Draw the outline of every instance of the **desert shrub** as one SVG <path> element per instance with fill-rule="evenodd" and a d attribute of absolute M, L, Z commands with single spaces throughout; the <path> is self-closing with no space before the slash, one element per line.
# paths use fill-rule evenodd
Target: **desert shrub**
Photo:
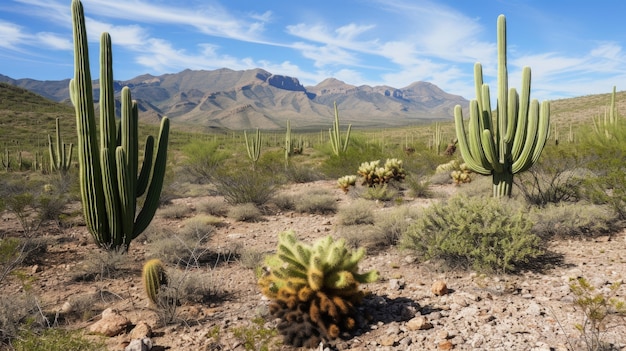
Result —
<path fill-rule="evenodd" d="M 17 337 L 24 324 L 35 319 L 37 315 L 38 311 L 37 303 L 34 297 L 29 295 L 15 294 L 6 294 L 0 301 L 0 345 L 10 342 Z"/>
<path fill-rule="evenodd" d="M 263 260 L 265 255 L 266 254 L 253 248 L 243 247 L 237 251 L 238 260 L 243 267 L 250 269 L 255 269 L 259 267 L 263 264 Z"/>
<path fill-rule="evenodd" d="M 537 209 L 531 212 L 531 219 L 534 223 L 533 228 L 533 233 L 543 238 L 562 237 L 575 237 L 590 236 L 613 233 L 621 227 L 615 212 L 611 210 L 608 206 L 596 205 L 583 202 L 575 203 L 551 204 L 541 208 Z"/>
<path fill-rule="evenodd" d="M 322 190 L 313 190 L 300 195 L 295 205 L 295 210 L 300 213 L 321 214 L 335 213 L 337 210 L 337 199 L 329 192 Z"/>
<path fill-rule="evenodd" d="M 107 350 L 106 344 L 103 339 L 95 341 L 84 337 L 81 331 L 72 331 L 59 328 L 46 328 L 39 332 L 35 332 L 30 330 L 25 330 L 20 333 L 19 337 L 12 345 L 15 351 L 103 351 Z"/>
<path fill-rule="evenodd" d="M 280 210 L 287 211 L 295 210 L 296 196 L 292 194 L 280 193 L 273 197 L 272 201 Z"/>
<path fill-rule="evenodd" d="M 402 207 L 395 207 L 387 211 L 378 213 L 375 218 L 374 229 L 375 244 L 383 246 L 389 246 L 396 245 L 406 231 L 412 221 L 413 221 L 417 218 L 418 214 L 416 210 L 404 206 Z"/>
<path fill-rule="evenodd" d="M 280 180 L 274 174 L 260 170 L 254 171 L 246 171 L 239 170 L 235 171 L 224 171 L 220 172 L 219 177 L 215 179 L 217 190 L 223 196 L 227 203 L 232 204 L 236 204 L 253 203 L 257 205 L 263 205 L 271 199 L 280 183 Z"/>
<path fill-rule="evenodd" d="M 129 256 L 124 253 L 123 250 L 101 250 L 100 249 L 85 256 L 85 260 L 82 264 L 78 266 L 74 274 L 74 280 L 91 281 L 110 279 L 120 276 L 121 269 L 125 263 L 129 262 Z"/>
<path fill-rule="evenodd" d="M 365 248 L 369 250 L 378 246 L 380 237 L 379 237 L 375 227 L 369 224 L 362 224 L 360 225 L 355 225 L 339 227 L 336 231 L 339 236 L 346 241 L 347 245 L 353 248 Z"/>
<path fill-rule="evenodd" d="M 253 203 L 244 203 L 242 204 L 238 204 L 231 207 L 228 212 L 228 217 L 240 222 L 258 222 L 262 218 L 262 214 L 258 207 Z"/>
<path fill-rule="evenodd" d="M 408 191 L 408 195 L 414 198 L 430 198 L 434 197 L 434 193 L 430 187 L 431 182 L 428 180 L 423 180 L 415 174 L 409 174 L 405 179 L 404 183 Z"/>
<path fill-rule="evenodd" d="M 363 200 L 356 200 L 350 204 L 342 207 L 338 211 L 339 223 L 345 226 L 367 224 L 374 224 L 374 208 L 370 202 Z"/>
<path fill-rule="evenodd" d="M 188 216 L 193 212 L 192 208 L 184 204 L 172 204 L 161 208 L 158 211 L 160 216 L 167 219 L 181 219 Z"/>
<path fill-rule="evenodd" d="M 595 204 L 601 204 L 610 207 L 618 216 L 620 220 L 626 220 L 626 168 L 621 167 L 612 168 L 596 173 L 596 177 L 591 177 L 587 179 L 585 190 L 585 197 Z"/>
<path fill-rule="evenodd" d="M 563 149 L 554 150 L 548 149 L 548 153 L 544 152 L 541 159 L 526 172 L 520 174 L 514 178 L 515 184 L 520 190 L 523 196 L 529 204 L 543 206 L 549 203 L 557 203 L 565 201 L 578 201 L 581 195 L 581 188 L 586 180 L 589 176 L 590 172 L 584 168 L 584 161 L 574 153 Z"/>
<path fill-rule="evenodd" d="M 307 183 L 323 179 L 323 175 L 313 168 L 309 166 L 302 165 L 298 165 L 291 163 L 284 169 L 285 177 L 288 182 L 297 183 Z"/>
<path fill-rule="evenodd" d="M 386 201 L 390 201 L 394 199 L 399 195 L 399 190 L 390 183 L 381 184 L 383 185 L 378 184 L 368 187 L 361 188 L 359 191 L 360 196 L 364 199 L 371 200 Z"/>
<path fill-rule="evenodd" d="M 543 254 L 541 238 L 531 232 L 532 222 L 520 208 L 510 200 L 496 198 L 455 196 L 445 202 L 434 204 L 427 208 L 407 230 L 402 239 L 403 246 L 416 252 L 423 260 L 436 259 L 441 260 L 448 266 L 458 265 L 462 268 L 472 268 L 478 271 L 511 271 L 526 262 Z"/>
<path fill-rule="evenodd" d="M 385 158 L 387 156 L 380 147 L 357 136 L 353 135 L 350 140 L 349 145 L 345 153 L 336 156 L 331 150 L 330 145 L 325 143 L 319 146 L 322 152 L 327 155 L 323 160 L 320 166 L 320 172 L 329 179 L 336 179 L 349 173 L 353 172 L 358 169 L 362 162 L 366 160 L 373 160 Z"/>
<path fill-rule="evenodd" d="M 197 220 L 191 219 L 182 228 L 177 231 L 162 227 L 155 228 L 150 236 L 147 237 L 148 245 L 147 252 L 147 256 L 151 258 L 160 258 L 165 262 L 177 265 L 186 266 L 199 267 L 203 263 L 210 258 L 210 253 L 205 244 L 213 232 L 214 227 L 210 225 L 205 225 Z"/>
<path fill-rule="evenodd" d="M 598 290 L 583 277 L 570 280 L 569 288 L 575 297 L 574 305 L 580 308 L 583 314 L 583 318 L 582 323 L 575 324 L 575 328 L 580 332 L 583 349 L 590 351 L 617 350 L 617 348 L 606 340 L 604 335 L 606 331 L 610 329 L 610 324 L 621 324 L 620 320 L 626 315 L 626 302 L 616 297 L 622 282 L 617 282 L 610 285 L 608 289 L 602 289 Z"/>
<path fill-rule="evenodd" d="M 182 150 L 186 158 L 183 165 L 183 173 L 192 178 L 191 180 L 195 182 L 206 183 L 211 182 L 216 176 L 216 172 L 218 168 L 228 157 L 227 153 L 221 150 L 219 143 L 211 141 L 205 141 L 195 140 L 182 147 Z"/>
<path fill-rule="evenodd" d="M 197 206 L 198 211 L 211 215 L 219 217 L 225 217 L 228 212 L 228 206 L 222 198 L 211 197 L 199 203 Z"/>

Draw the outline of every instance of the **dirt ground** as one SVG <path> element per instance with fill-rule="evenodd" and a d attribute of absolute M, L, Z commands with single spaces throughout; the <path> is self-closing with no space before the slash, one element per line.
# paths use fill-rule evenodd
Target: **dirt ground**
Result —
<path fill-rule="evenodd" d="M 418 263 L 411 254 L 394 247 L 369 252 L 361 265 L 361 270 L 378 269 L 381 280 L 363 287 L 371 292 L 371 302 L 381 300 L 389 311 L 401 305 L 404 315 L 380 317 L 345 340 L 324 345 L 319 349 L 384 350 L 474 349 L 493 350 L 567 350 L 581 344 L 580 334 L 573 325 L 581 322 L 583 315 L 574 305 L 572 296 L 568 289 L 568 278 L 583 276 L 603 289 L 611 282 L 622 282 L 626 273 L 626 243 L 624 232 L 610 236 L 553 241 L 548 246 L 557 259 L 543 270 L 513 275 L 486 276 L 466 271 L 447 271 L 428 263 Z M 102 255 L 84 226 L 61 228 L 53 223 L 46 224 L 36 235 L 49 239 L 47 249 L 20 269 L 26 273 L 30 293 L 38 297 L 43 310 L 56 317 L 58 325 L 73 329 L 86 329 L 100 318 L 100 312 L 108 307 L 114 308 L 136 325 L 144 322 L 152 327 L 153 350 L 243 350 L 247 347 L 234 332 L 238 328 L 254 328 L 253 320 L 261 315 L 267 318 L 263 328 L 271 329 L 275 322 L 267 316 L 267 300 L 260 294 L 254 270 L 243 266 L 235 253 L 243 248 L 270 253 L 276 246 L 278 232 L 293 229 L 301 240 L 309 241 L 336 233 L 338 223 L 337 214 L 319 215 L 279 212 L 263 216 L 263 221 L 251 223 L 224 218 L 205 246 L 213 253 L 214 261 L 199 268 L 208 275 L 215 286 L 215 293 L 208 302 L 179 306 L 176 323 L 163 326 L 159 321 L 159 315 L 148 302 L 141 283 L 141 268 L 146 259 L 149 242 L 142 240 L 133 241 L 128 254 L 112 278 L 77 279 L 77 274 L 94 255 Z M 336 188 L 334 180 L 292 185 L 284 191 L 299 192 L 312 188 L 326 189 L 335 195 L 340 207 L 354 200 Z M 455 192 L 453 184 L 433 188 L 438 195 L 435 199 L 413 199 L 406 202 L 406 206 L 426 206 Z M 24 279 L 10 278 L 0 289 L 2 298 L 24 292 Z M 8 235 L 20 235 L 20 226 L 10 213 L 4 212 L 0 224 L 0 231 Z M 67 303 L 82 296 L 97 296 L 92 305 L 77 312 L 67 312 Z M 622 320 L 605 337 L 614 341 L 616 350 L 624 347 L 625 326 Z M 105 339 L 110 350 L 123 350 L 131 338 L 129 332 Z M 408 322 L 420 315 L 426 316 L 435 327 L 425 330 L 411 330 Z M 182 220 L 164 219 L 158 212 L 151 227 L 180 228 Z M 434 296 L 430 286 L 436 281 L 444 281 L 451 291 L 445 296 Z M 194 208 L 204 198 L 183 198 L 174 202 Z M 280 336 L 270 343 L 270 350 L 291 350 L 295 348 L 280 345 Z M 378 211 L 388 211 L 393 204 L 378 207 Z M 538 306 L 537 314 L 527 306 Z"/>

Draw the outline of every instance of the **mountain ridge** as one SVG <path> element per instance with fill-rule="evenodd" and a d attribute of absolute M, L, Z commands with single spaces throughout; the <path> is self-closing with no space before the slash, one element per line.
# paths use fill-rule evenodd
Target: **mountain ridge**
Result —
<path fill-rule="evenodd" d="M 170 117 L 174 123 L 191 124 L 206 128 L 247 129 L 251 128 L 272 129 L 284 128 L 288 119 L 293 127 L 304 128 L 327 127 L 334 116 L 333 103 L 337 102 L 342 123 L 351 123 L 356 127 L 393 127 L 437 120 L 452 120 L 454 106 L 459 104 L 467 109 L 468 101 L 460 96 L 447 93 L 432 83 L 417 81 L 403 88 L 385 86 L 351 85 L 334 78 L 328 78 L 314 86 L 303 86 L 297 78 L 273 73 L 259 68 L 239 71 L 226 68 L 214 70 L 187 70 L 155 76 L 146 73 L 128 80 L 115 82 L 115 88 L 118 92 L 124 86 L 128 86 L 138 104 L 141 120 L 155 122 L 164 116 Z M 57 81 L 39 81 L 32 79 L 14 79 L 0 74 L 0 81 L 30 90 L 46 98 L 61 102 L 69 100 L 69 79 Z M 94 81 L 94 99 L 98 98 L 99 81 Z"/>

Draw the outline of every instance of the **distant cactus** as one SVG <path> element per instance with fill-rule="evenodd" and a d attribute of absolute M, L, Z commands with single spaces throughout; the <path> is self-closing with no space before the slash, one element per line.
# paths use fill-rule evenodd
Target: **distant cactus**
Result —
<path fill-rule="evenodd" d="M 64 143 L 61 138 L 60 123 L 59 117 L 56 120 L 56 149 L 53 145 L 52 138 L 48 133 L 48 142 L 50 159 L 51 167 L 51 171 L 59 171 L 62 173 L 66 173 L 69 169 L 71 164 L 71 160 L 73 149 L 73 144 L 71 143 L 68 145 Z"/>
<path fill-rule="evenodd" d="M 6 173 L 10 171 L 11 162 L 9 150 L 8 148 L 5 148 L 4 153 L 2 159 L 2 164 L 5 169 Z"/>
<path fill-rule="evenodd" d="M 378 272 L 358 273 L 358 265 L 365 253 L 364 249 L 352 251 L 347 248 L 344 240 L 334 240 L 329 236 L 319 240 L 311 246 L 297 240 L 293 231 L 280 233 L 277 253 L 267 258 L 266 262 L 270 273 L 258 280 L 262 293 L 273 300 L 269 310 L 274 316 L 281 319 L 278 328 L 284 336 L 286 343 L 296 346 L 316 347 L 322 339 L 329 340 L 337 338 L 341 332 L 353 329 L 356 325 L 356 308 L 365 294 L 359 289 L 359 284 L 372 282 L 378 279 Z"/>
<path fill-rule="evenodd" d="M 594 130 L 598 135 L 604 135 L 608 139 L 613 138 L 613 134 L 615 131 L 615 129 L 618 125 L 618 115 L 615 103 L 616 92 L 616 88 L 614 85 L 611 97 L 610 104 L 604 114 L 603 118 L 600 116 L 592 118 Z"/>
<path fill-rule="evenodd" d="M 256 136 L 249 139 L 247 135 L 246 131 L 244 131 L 244 136 L 246 148 L 248 156 L 253 163 L 253 168 L 256 168 L 256 164 L 260 158 L 262 141 L 260 130 L 257 127 L 256 132 Z"/>
<path fill-rule="evenodd" d="M 137 103 L 132 100 L 129 87 L 124 87 L 121 92 L 121 117 L 120 128 L 116 131 L 116 122 L 111 42 L 109 33 L 103 33 L 101 37 L 100 58 L 100 97 L 99 101 L 100 119 L 100 143 L 98 143 L 91 75 L 89 67 L 88 43 L 83 8 L 80 0 L 72 0 L 72 12 L 74 43 L 74 77 L 70 82 L 70 96 L 76 112 L 78 157 L 81 195 L 86 225 L 98 245 L 109 250 L 128 250 L 131 241 L 144 231 L 151 221 L 157 209 L 165 175 L 169 127 L 169 120 L 166 116 L 162 118 L 156 149 L 156 155 L 153 160 L 155 146 L 154 137 L 148 136 L 145 142 L 144 159 L 139 173 L 138 148 L 138 112 Z M 145 194 L 145 200 L 141 209 L 137 215 L 137 198 Z"/>
<path fill-rule="evenodd" d="M 348 125 L 348 128 L 346 132 L 345 140 L 342 140 L 341 133 L 340 134 L 339 116 L 336 102 L 334 102 L 334 113 L 335 117 L 332 129 L 329 129 L 330 140 L 333 152 L 337 156 L 339 156 L 346 153 L 348 147 L 352 124 Z"/>
<path fill-rule="evenodd" d="M 353 175 L 347 175 L 338 179 L 337 183 L 338 183 L 339 188 L 343 190 L 345 192 L 343 193 L 348 193 L 349 189 L 351 186 L 355 186 L 357 178 L 357 176 Z"/>
<path fill-rule="evenodd" d="M 158 259 L 151 259 L 144 264 L 142 272 L 142 280 L 146 294 L 150 301 L 155 304 L 158 304 L 158 294 L 161 287 L 168 284 L 168 280 L 163 263 Z"/>

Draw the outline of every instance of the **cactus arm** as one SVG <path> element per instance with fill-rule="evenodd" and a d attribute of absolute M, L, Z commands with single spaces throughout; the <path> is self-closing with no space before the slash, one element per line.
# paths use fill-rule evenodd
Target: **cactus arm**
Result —
<path fill-rule="evenodd" d="M 518 159 L 513 161 L 512 170 L 514 174 L 529 168 L 532 164 L 532 157 L 534 149 L 537 144 L 537 135 L 539 119 L 539 106 L 537 100 L 533 100 L 530 106 L 527 126 L 526 137 L 523 143 L 523 148 Z"/>
<path fill-rule="evenodd" d="M 522 141 L 525 140 L 527 117 L 529 113 L 530 96 L 531 74 L 530 66 L 525 66 L 522 71 L 522 86 L 520 91 L 518 117 L 517 125 L 515 129 L 515 136 L 513 140 L 513 144 L 511 150 L 511 156 L 512 160 L 517 160 L 521 153 L 523 144 Z"/>
<path fill-rule="evenodd" d="M 549 122 L 550 118 L 550 101 L 543 101 L 540 106 L 539 115 L 539 130 L 537 138 L 537 144 L 533 152 L 532 161 L 533 164 L 538 161 L 545 146 L 549 134 L 550 124 Z"/>
<path fill-rule="evenodd" d="M 482 174 L 487 175 L 491 174 L 491 170 L 484 167 L 482 163 L 481 155 L 482 149 L 480 152 L 476 151 L 476 152 L 470 150 L 470 145 L 468 142 L 463 121 L 462 110 L 460 105 L 456 105 L 454 110 L 455 122 L 455 127 L 460 151 L 463 158 L 470 168 L 476 172 Z M 470 108 L 478 108 L 477 100 L 472 100 L 470 104 Z M 479 123 L 477 119 L 472 120 L 470 116 L 470 124 L 475 123 Z M 472 129 L 470 126 L 470 132 Z"/>
<path fill-rule="evenodd" d="M 167 149 L 170 123 L 168 117 L 162 117 L 157 145 L 156 158 L 153 165 L 153 169 L 150 182 L 143 207 L 137 217 L 135 222 L 135 226 L 131 240 L 143 232 L 147 227 L 151 221 L 158 207 L 162 187 L 164 182 L 167 159 Z"/>
<path fill-rule="evenodd" d="M 108 242 L 108 232 L 104 202 L 104 195 L 101 181 L 102 177 L 101 173 L 98 146 L 96 138 L 96 133 L 94 113 L 87 38 L 82 3 L 78 0 L 73 0 L 72 7 L 74 46 L 74 57 L 75 73 L 74 77 L 70 82 L 70 94 L 75 107 L 77 122 L 79 173 L 81 188 L 81 196 L 86 224 L 97 242 Z"/>
<path fill-rule="evenodd" d="M 139 197 L 143 195 L 146 191 L 150 175 L 150 171 L 152 167 L 153 156 L 154 150 L 154 137 L 150 135 L 146 138 L 144 152 L 144 157 L 140 173 L 137 179 L 136 192 L 136 196 Z"/>
<path fill-rule="evenodd" d="M 106 32 L 101 34 L 100 49 L 101 53 L 100 58 L 100 98 L 99 102 L 100 108 L 100 138 L 101 148 L 107 148 L 112 161 L 115 157 L 116 139 L 115 95 L 112 62 L 111 36 Z"/>

